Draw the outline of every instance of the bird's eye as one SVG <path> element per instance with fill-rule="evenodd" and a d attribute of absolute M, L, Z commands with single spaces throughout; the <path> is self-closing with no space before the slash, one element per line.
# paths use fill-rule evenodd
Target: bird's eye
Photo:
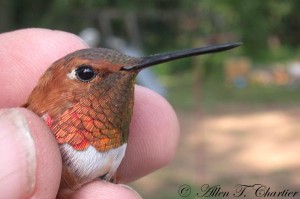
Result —
<path fill-rule="evenodd" d="M 96 73 L 91 66 L 85 65 L 81 65 L 83 66 L 78 67 L 75 71 L 77 79 L 83 82 L 88 82 L 92 80 L 96 75 Z"/>

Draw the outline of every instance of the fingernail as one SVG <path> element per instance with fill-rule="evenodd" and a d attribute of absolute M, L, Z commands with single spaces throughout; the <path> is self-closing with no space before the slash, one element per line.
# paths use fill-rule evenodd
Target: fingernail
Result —
<path fill-rule="evenodd" d="M 35 186 L 36 172 L 36 157 L 35 144 L 30 131 L 27 121 L 24 116 L 20 110 L 16 108 L 10 109 L 4 109 L 0 110 L 0 127 L 1 131 L 0 136 L 0 188 L 1 198 L 24 198 L 30 196 L 34 190 Z"/>
<path fill-rule="evenodd" d="M 139 195 L 141 194 L 139 194 L 131 187 L 127 185 L 123 184 L 119 184 L 120 186 L 131 191 L 132 192 L 136 195 L 137 199 L 141 199 L 143 198 Z"/>

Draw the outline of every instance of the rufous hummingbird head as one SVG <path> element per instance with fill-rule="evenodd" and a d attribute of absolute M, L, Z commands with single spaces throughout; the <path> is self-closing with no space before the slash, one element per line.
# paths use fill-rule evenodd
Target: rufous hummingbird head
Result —
<path fill-rule="evenodd" d="M 104 154 L 109 155 L 122 146 L 127 143 L 129 128 L 133 107 L 134 85 L 137 73 L 145 68 L 165 62 L 186 57 L 223 51 L 231 49 L 241 45 L 240 43 L 233 43 L 199 48 L 190 49 L 138 58 L 125 55 L 114 50 L 99 48 L 83 49 L 69 54 L 53 63 L 40 79 L 37 85 L 32 92 L 27 103 L 23 106 L 30 109 L 44 119 L 53 132 L 57 141 L 60 145 L 64 166 L 68 169 L 63 170 L 63 179 L 65 186 L 73 189 L 100 176 L 105 176 L 105 179 L 109 180 L 115 172 L 120 163 L 120 159 L 114 163 L 111 159 L 104 159 Z M 88 165 L 84 165 L 73 157 L 75 153 L 79 154 L 83 154 L 88 151 L 88 155 L 92 154 L 92 151 L 96 151 L 108 165 L 101 163 L 97 171 L 91 171 L 85 168 Z M 119 155 L 122 160 L 126 146 L 122 148 L 122 155 Z M 93 152 L 95 159 L 97 155 Z M 112 169 L 106 170 L 111 167 Z"/>

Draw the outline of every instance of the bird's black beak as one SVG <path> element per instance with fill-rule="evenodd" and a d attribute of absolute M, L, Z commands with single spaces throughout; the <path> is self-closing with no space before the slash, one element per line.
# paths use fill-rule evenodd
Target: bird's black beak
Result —
<path fill-rule="evenodd" d="M 139 71 L 150 66 L 156 65 L 162 63 L 178 59 L 188 57 L 205 54 L 214 53 L 229 50 L 239 46 L 243 44 L 238 42 L 239 43 L 231 43 L 218 45 L 214 45 L 205 47 L 189 49 L 172 52 L 154 55 L 149 56 L 141 58 L 141 62 L 135 65 L 129 66 L 125 66 L 120 70 L 131 71 Z"/>

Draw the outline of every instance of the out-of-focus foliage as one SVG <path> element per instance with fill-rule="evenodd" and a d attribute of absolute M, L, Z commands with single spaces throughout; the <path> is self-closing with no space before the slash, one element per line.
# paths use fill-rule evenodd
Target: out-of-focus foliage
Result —
<path fill-rule="evenodd" d="M 268 0 L 263 1 L 259 0 L 228 0 L 224 1 L 216 0 L 188 0 L 184 1 L 176 0 L 150 0 L 142 1 L 134 0 L 130 1 L 114 0 L 46 0 L 42 1 L 36 0 L 1 0 L 0 5 L 1 20 L 0 25 L 0 32 L 27 27 L 43 27 L 64 30 L 77 33 L 84 28 L 92 26 L 98 28 L 105 13 L 122 16 L 133 12 L 137 22 L 143 50 L 148 54 L 170 50 L 204 45 L 210 43 L 221 43 L 229 41 L 244 41 L 244 46 L 238 50 L 236 55 L 249 57 L 255 61 L 266 61 L 272 59 L 283 59 L 296 55 L 299 43 L 300 18 L 298 12 L 300 8 L 300 2 L 291 0 L 278 1 Z M 190 59 L 176 62 L 173 67 L 161 70 L 167 73 L 179 72 L 183 70 L 194 69 Z M 111 22 L 115 35 L 130 40 L 124 29 L 124 21 L 118 16 Z M 211 57 L 202 59 L 202 64 L 206 65 L 221 62 Z M 209 69 L 204 69 L 204 73 L 214 72 Z M 182 65 L 188 66 L 183 69 Z"/>

